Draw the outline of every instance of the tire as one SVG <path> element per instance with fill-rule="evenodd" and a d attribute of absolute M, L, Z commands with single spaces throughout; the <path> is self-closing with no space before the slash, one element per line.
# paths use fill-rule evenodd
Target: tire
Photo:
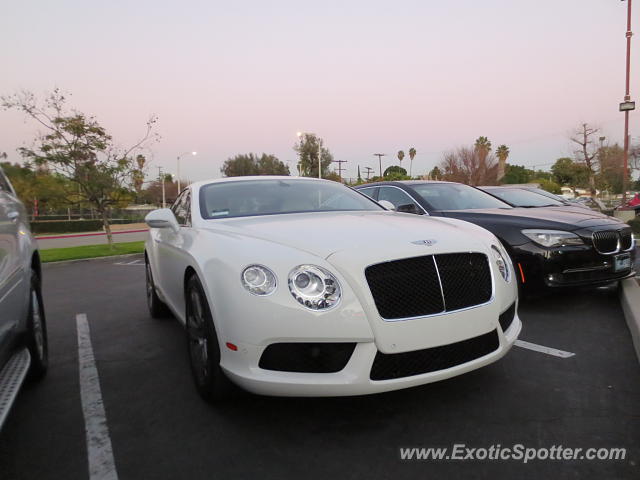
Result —
<path fill-rule="evenodd" d="M 150 265 L 145 254 L 145 268 L 146 292 L 147 304 L 151 317 L 155 319 L 161 319 L 170 317 L 171 313 L 166 304 L 162 302 L 157 294 L 156 290 Z"/>
<path fill-rule="evenodd" d="M 28 375 L 31 380 L 40 379 L 46 374 L 48 367 L 48 341 L 45 316 L 42 298 L 40 278 L 35 270 L 32 270 L 31 277 L 31 283 L 29 297 L 29 306 L 27 322 L 26 345 L 31 356 L 31 363 Z"/>
<path fill-rule="evenodd" d="M 201 396 L 207 401 L 211 403 L 219 402 L 232 396 L 236 387 L 229 381 L 220 366 L 220 346 L 213 322 L 213 318 L 202 286 L 197 276 L 193 274 L 187 282 L 185 291 L 186 317 L 186 331 L 187 345 L 190 365 L 196 388 Z"/>

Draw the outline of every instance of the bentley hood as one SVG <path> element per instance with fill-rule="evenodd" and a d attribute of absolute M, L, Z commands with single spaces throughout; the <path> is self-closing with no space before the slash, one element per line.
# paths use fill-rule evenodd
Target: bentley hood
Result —
<path fill-rule="evenodd" d="M 257 238 L 305 251 L 322 258 L 327 258 L 335 253 L 346 251 L 361 257 L 394 258 L 435 253 L 476 250 L 485 252 L 493 238 L 492 234 L 475 225 L 441 217 L 427 217 L 389 212 L 318 212 L 228 219 L 207 221 L 204 227 L 220 234 Z"/>

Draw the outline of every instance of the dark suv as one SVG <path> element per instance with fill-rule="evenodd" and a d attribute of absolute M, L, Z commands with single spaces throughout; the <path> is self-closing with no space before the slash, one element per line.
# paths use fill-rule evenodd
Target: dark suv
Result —
<path fill-rule="evenodd" d="M 635 242 L 630 227 L 621 221 L 595 212 L 547 208 L 515 208 L 477 188 L 452 182 L 417 181 L 383 182 L 362 185 L 354 188 L 377 201 L 387 201 L 393 204 L 398 212 L 454 218 L 477 224 L 492 232 L 500 239 L 511 256 L 520 285 L 527 291 L 551 287 L 601 285 L 634 276 Z"/>

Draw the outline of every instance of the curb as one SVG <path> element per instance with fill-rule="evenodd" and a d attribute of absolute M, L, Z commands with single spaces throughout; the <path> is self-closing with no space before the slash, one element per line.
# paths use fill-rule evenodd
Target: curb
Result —
<path fill-rule="evenodd" d="M 64 266 L 62 265 L 77 263 L 91 261 L 108 261 L 118 259 L 128 258 L 133 257 L 143 257 L 144 253 L 133 253 L 131 254 L 127 254 L 107 256 L 96 257 L 77 259 L 60 261 L 52 262 L 43 262 L 41 267 L 45 268 L 59 266 Z"/>
<path fill-rule="evenodd" d="M 621 281 L 620 295 L 620 299 L 626 321 L 631 334 L 632 340 L 637 357 L 640 361 L 640 287 L 634 277 Z"/>

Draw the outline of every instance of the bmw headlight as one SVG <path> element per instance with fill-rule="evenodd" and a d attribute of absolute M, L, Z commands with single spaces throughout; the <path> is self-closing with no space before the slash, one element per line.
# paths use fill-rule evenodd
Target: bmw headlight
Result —
<path fill-rule="evenodd" d="M 261 265 L 250 265 L 244 269 L 241 275 L 241 283 L 246 290 L 255 295 L 268 295 L 276 289 L 276 275 L 269 269 Z"/>
<path fill-rule="evenodd" d="M 321 267 L 313 265 L 299 265 L 290 272 L 288 279 L 289 288 L 292 295 L 299 303 L 307 308 L 314 310 L 325 310 L 334 306 L 339 302 L 341 295 L 341 289 L 338 280 L 328 271 Z"/>
<path fill-rule="evenodd" d="M 548 247 L 575 245 L 583 245 L 584 243 L 580 237 L 573 233 L 565 231 L 547 230 L 528 229 L 526 230 L 522 230 L 522 233 L 536 243 L 543 246 Z"/>
<path fill-rule="evenodd" d="M 511 279 L 511 270 L 509 267 L 510 260 L 506 252 L 503 255 L 503 251 L 496 246 L 492 244 L 492 251 L 494 258 L 495 263 L 501 275 L 505 282 L 509 283 Z"/>

